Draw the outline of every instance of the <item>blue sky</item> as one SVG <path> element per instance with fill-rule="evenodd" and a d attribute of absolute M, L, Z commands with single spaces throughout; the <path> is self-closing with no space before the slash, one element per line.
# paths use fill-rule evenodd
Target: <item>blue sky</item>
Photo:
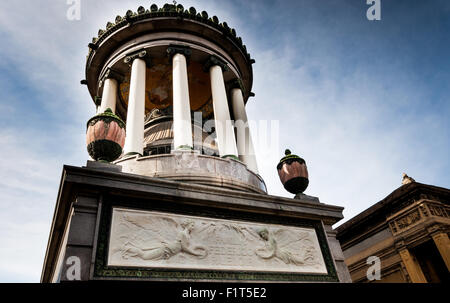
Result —
<path fill-rule="evenodd" d="M 345 206 L 344 216 L 347 220 L 381 199 L 401 185 L 401 175 L 404 171 L 420 182 L 450 188 L 449 166 L 450 66 L 450 1 L 381 0 L 381 21 L 367 21 L 365 0 L 229 1 L 205 1 L 179 1 L 186 7 L 193 6 L 218 17 L 236 29 L 255 60 L 253 90 L 256 95 L 247 105 L 249 120 L 279 120 L 278 153 L 265 154 L 261 149 L 257 151 L 260 172 L 271 194 L 291 197 L 280 185 L 275 167 L 286 147 L 307 160 L 311 184 L 305 193 L 319 197 L 323 203 Z M 85 146 L 85 123 L 95 110 L 86 88 L 78 83 L 84 76 L 84 67 L 88 44 L 94 35 L 118 14 L 124 15 L 127 9 L 136 10 L 139 5 L 150 8 L 150 1 L 81 0 L 81 21 L 70 21 L 65 17 L 68 6 L 65 0 L 5 0 L 0 2 L 0 93 L 0 140 L 3 144 L 0 154 L 0 282 L 38 282 L 41 270 L 63 164 L 83 166 L 88 158 Z M 165 2 L 154 1 L 160 6 Z"/>

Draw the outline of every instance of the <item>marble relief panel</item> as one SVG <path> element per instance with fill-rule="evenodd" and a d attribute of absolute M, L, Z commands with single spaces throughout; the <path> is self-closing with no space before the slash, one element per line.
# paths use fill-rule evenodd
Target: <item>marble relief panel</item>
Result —
<path fill-rule="evenodd" d="M 152 211 L 145 211 L 120 208 L 114 208 L 112 217 L 111 234 L 108 255 L 108 265 L 113 266 L 175 268 L 250 271 L 287 272 L 327 274 L 327 272 L 315 229 L 290 226 L 188 216 Z"/>

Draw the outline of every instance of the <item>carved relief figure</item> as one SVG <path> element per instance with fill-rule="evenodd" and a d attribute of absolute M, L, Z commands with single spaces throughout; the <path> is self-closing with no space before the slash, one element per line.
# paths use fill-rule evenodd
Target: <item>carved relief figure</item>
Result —
<path fill-rule="evenodd" d="M 183 253 L 200 258 L 205 258 L 208 253 L 206 248 L 202 246 L 198 246 L 194 245 L 191 239 L 191 233 L 195 226 L 195 222 L 188 220 L 178 224 L 175 220 L 168 218 L 154 218 L 150 220 L 151 222 L 144 222 L 149 220 L 145 218 L 139 218 L 141 222 L 129 218 L 124 216 L 125 221 L 143 228 L 150 233 L 147 238 L 154 239 L 145 245 L 133 243 L 133 240 L 128 241 L 123 245 L 122 252 L 122 256 L 125 260 L 131 257 L 137 257 L 146 260 L 153 260 L 168 259 L 180 253 Z"/>
<path fill-rule="evenodd" d="M 260 258 L 266 260 L 276 259 L 281 261 L 286 264 L 290 264 L 299 266 L 304 265 L 316 265 L 320 263 L 318 253 L 313 243 L 309 238 L 308 233 L 302 232 L 294 232 L 282 229 L 278 229 L 273 232 L 266 228 L 263 228 L 255 232 L 254 230 L 247 228 L 242 228 L 241 234 L 249 235 L 254 238 L 257 238 L 258 242 L 263 241 L 263 247 L 260 247 L 255 250 L 255 254 Z"/>
<path fill-rule="evenodd" d="M 110 241 L 110 246 L 108 254 L 108 264 L 121 266 L 126 265 L 150 267 L 193 268 L 191 266 L 207 269 L 230 270 L 247 270 L 284 271 L 326 273 L 326 268 L 314 229 L 265 225 L 250 222 L 230 221 L 218 219 L 198 218 L 154 212 L 153 213 L 129 210 L 114 210 L 112 228 L 115 236 Z"/>
<path fill-rule="evenodd" d="M 288 246 L 295 242 L 300 241 L 305 239 L 305 235 L 295 235 L 282 230 L 277 230 L 275 234 L 270 233 L 268 229 L 264 228 L 258 232 L 260 237 L 265 243 L 264 248 L 259 248 L 254 252 L 261 258 L 266 259 L 277 258 L 287 264 L 302 265 L 308 260 L 311 261 L 313 254 L 313 246 L 312 249 L 308 246 L 305 252 L 305 258 L 300 259 L 300 258 L 296 256 L 289 250 Z M 280 241 L 280 245 L 277 240 L 276 235 Z"/>

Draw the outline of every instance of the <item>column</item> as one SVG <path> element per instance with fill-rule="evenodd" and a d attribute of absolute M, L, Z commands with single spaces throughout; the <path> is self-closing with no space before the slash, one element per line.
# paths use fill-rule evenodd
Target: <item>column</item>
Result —
<path fill-rule="evenodd" d="M 404 264 L 413 283 L 427 283 L 427 281 L 424 275 L 420 266 L 408 249 L 404 248 L 399 251 L 399 253 Z"/>
<path fill-rule="evenodd" d="M 186 56 L 189 56 L 191 52 L 188 47 L 180 46 L 171 46 L 167 49 L 167 53 L 172 57 L 172 63 L 173 75 L 172 79 L 173 85 L 173 123 L 174 145 L 174 150 L 193 150 L 191 115 L 188 82 L 187 65 Z"/>
<path fill-rule="evenodd" d="M 215 123 L 216 135 L 218 144 L 219 154 L 222 157 L 228 157 L 237 158 L 238 154 L 236 144 L 234 130 L 230 116 L 222 69 L 226 70 L 227 68 L 226 64 L 216 57 L 212 55 L 205 65 L 205 69 L 209 70 L 210 75 Z"/>
<path fill-rule="evenodd" d="M 115 112 L 118 89 L 118 85 L 119 81 L 121 81 L 123 77 L 118 72 L 108 68 L 102 80 L 103 84 L 103 90 L 101 102 L 100 106 L 98 110 L 99 113 L 103 113 L 107 108 L 111 109 L 114 114 Z"/>
<path fill-rule="evenodd" d="M 246 164 L 249 169 L 256 173 L 258 173 L 257 163 L 252 140 L 248 123 L 248 120 L 245 108 L 241 85 L 239 81 L 232 84 L 234 86 L 231 90 L 232 107 L 235 120 L 235 124 L 237 131 L 237 148 L 239 155 L 239 159 Z"/>
<path fill-rule="evenodd" d="M 101 113 L 105 112 L 106 108 L 110 108 L 114 114 L 115 110 L 117 94 L 118 85 L 117 80 L 110 78 L 108 78 L 104 80 L 103 87 L 103 91 L 100 108 L 99 108 L 98 112 Z"/>
<path fill-rule="evenodd" d="M 144 127 L 145 109 L 145 94 L 146 72 L 146 62 L 143 58 L 147 55 L 145 51 L 141 51 L 141 52 L 125 57 L 125 62 L 128 63 L 132 62 L 128 105 L 127 111 L 126 132 L 126 136 L 124 150 L 124 154 L 143 154 Z"/>
<path fill-rule="evenodd" d="M 448 270 L 450 271 L 450 242 L 449 238 L 447 234 L 443 232 L 432 235 L 433 240 L 440 253 L 440 254 L 446 265 Z"/>

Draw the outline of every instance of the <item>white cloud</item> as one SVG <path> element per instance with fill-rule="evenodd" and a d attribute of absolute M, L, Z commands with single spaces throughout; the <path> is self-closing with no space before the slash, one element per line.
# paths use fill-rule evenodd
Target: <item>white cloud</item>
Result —
<path fill-rule="evenodd" d="M 281 149 L 287 148 L 305 158 L 309 168 L 310 184 L 305 193 L 319 197 L 323 203 L 345 206 L 345 221 L 377 202 L 401 185 L 401 174 L 405 170 L 419 182 L 447 186 L 449 180 L 436 180 L 436 167 L 440 162 L 429 158 L 433 153 L 433 147 L 445 138 L 442 134 L 442 127 L 446 125 L 445 118 L 431 113 L 424 113 L 420 116 L 410 112 L 408 106 L 413 106 L 420 102 L 419 90 L 408 85 L 396 87 L 388 91 L 382 87 L 382 80 L 361 70 L 346 75 L 346 79 L 339 79 L 339 74 L 325 62 L 321 63 L 308 58 L 304 60 L 305 64 L 295 69 L 291 67 L 297 54 L 292 52 L 292 47 L 287 46 L 285 50 L 254 52 L 259 64 L 255 66 L 255 79 L 254 90 L 257 96 L 249 101 L 247 108 L 250 119 L 280 119 L 280 154 L 269 157 L 259 157 L 260 172 L 267 184 L 270 194 L 293 197 L 283 189 L 276 173 L 276 164 L 283 154 Z M 429 140 L 416 136 L 421 133 L 426 133 L 430 136 L 435 136 L 437 140 Z M 320 70 L 321 77 L 318 82 L 314 78 L 312 70 Z"/>
<path fill-rule="evenodd" d="M 334 42 L 325 39 L 320 29 L 308 28 L 300 29 L 313 38 L 310 43 L 299 48 L 289 31 L 279 32 L 281 45 L 262 45 L 252 31 L 249 22 L 262 23 L 263 8 L 252 2 L 242 3 L 250 19 L 240 17 L 232 2 L 195 1 L 183 1 L 184 7 L 195 6 L 199 11 L 205 10 L 236 28 L 255 60 L 253 90 L 257 95 L 246 104 L 250 120 L 280 120 L 279 152 L 269 156 L 257 151 L 259 168 L 271 194 L 292 197 L 282 187 L 277 177 L 276 166 L 286 147 L 306 159 L 310 174 L 310 185 L 305 193 L 320 197 L 322 202 L 344 206 L 346 220 L 384 197 L 401 184 L 401 172 L 406 172 L 420 182 L 449 187 L 448 175 L 443 170 L 449 162 L 442 164 L 442 158 L 432 156 L 448 148 L 448 123 L 444 117 L 429 112 L 418 115 L 413 111 L 424 98 L 411 75 L 400 72 L 387 78 L 398 81 L 389 88 L 379 75 L 371 75 L 358 65 L 350 72 L 343 74 L 335 57 L 327 53 Z M 33 125 L 17 119 L 17 124 L 4 127 L 0 133 L 0 142 L 6 142 L 0 151 L 0 166 L 2 170 L 0 182 L 0 238 L 3 244 L 0 253 L 0 281 L 38 281 L 40 274 L 63 164 L 83 165 L 88 157 L 84 145 L 84 123 L 95 110 L 86 88 L 78 83 L 84 76 L 84 67 L 88 44 L 94 35 L 118 14 L 123 15 L 129 9 L 136 10 L 139 5 L 150 6 L 149 1 L 81 1 L 81 21 L 66 20 L 67 1 L 0 1 L 0 34 L 8 46 L 0 48 L 0 53 L 39 94 L 40 104 L 53 117 L 63 117 L 64 124 L 54 129 L 34 129 Z M 15 107 L 13 98 L 5 96 L 0 104 L 0 112 L 17 117 L 21 113 Z M 265 19 L 267 28 L 282 29 L 282 25 L 271 19 Z M 281 12 L 275 19 L 279 22 L 283 20 Z M 158 1 L 159 7 L 166 1 Z"/>

